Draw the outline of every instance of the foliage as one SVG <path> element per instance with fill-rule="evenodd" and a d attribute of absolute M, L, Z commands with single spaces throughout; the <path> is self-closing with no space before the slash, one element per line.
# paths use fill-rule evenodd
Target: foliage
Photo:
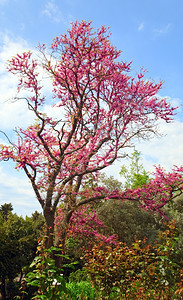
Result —
<path fill-rule="evenodd" d="M 71 273 L 69 277 L 69 281 L 72 282 L 78 282 L 85 281 L 89 281 L 89 277 L 88 273 L 86 269 L 82 268 L 83 269 L 79 269 L 74 272 Z"/>
<path fill-rule="evenodd" d="M 116 49 L 110 42 L 110 35 L 105 25 L 95 32 L 90 22 L 74 22 L 66 34 L 56 37 L 51 45 L 51 50 L 48 50 L 45 44 L 39 46 L 40 52 L 37 61 L 30 51 L 19 54 L 8 61 L 8 70 L 19 77 L 17 100 L 23 99 L 27 101 L 28 107 L 36 119 L 35 124 L 31 125 L 26 129 L 22 128 L 16 130 L 18 138 L 17 142 L 12 142 L 8 139 L 9 144 L 0 145 L 0 159 L 5 161 L 10 159 L 14 161 L 17 169 L 23 169 L 30 181 L 36 196 L 43 210 L 47 228 L 47 237 L 51 233 L 52 239 L 45 241 L 48 249 L 55 240 L 55 245 L 64 244 L 66 239 L 71 215 L 81 207 L 95 201 L 107 199 L 134 200 L 134 197 L 149 209 L 156 209 L 156 204 L 152 198 L 148 199 L 148 193 L 141 191 L 144 196 L 130 192 L 125 194 L 120 191 L 109 192 L 102 187 L 83 189 L 89 178 L 98 176 L 98 172 L 102 171 L 117 159 L 126 157 L 128 149 L 133 146 L 136 140 L 150 138 L 156 131 L 157 120 L 171 121 L 175 110 L 168 102 L 157 95 L 162 86 L 162 82 L 158 83 L 145 79 L 145 75 L 143 70 L 135 77 L 130 74 L 131 63 L 124 62 L 119 60 L 121 52 Z M 46 104 L 51 111 L 50 102 L 42 93 L 44 83 L 41 79 L 45 79 L 44 73 L 53 86 L 52 93 L 56 112 L 55 116 L 46 113 Z M 58 203 L 63 202 L 63 212 L 61 236 L 54 239 L 54 224 Z M 150 187 L 150 196 L 158 191 L 154 182 Z M 162 206 L 172 195 L 172 190 L 166 190 L 167 200 L 163 199 Z M 166 189 L 162 184 L 161 189 Z"/>
<path fill-rule="evenodd" d="M 182 212 L 183 204 L 183 195 L 179 195 L 181 196 L 177 196 L 174 200 L 164 207 L 164 212 L 169 219 L 171 220 L 175 220 L 177 225 L 178 235 L 178 241 L 176 245 L 177 256 L 182 266 L 183 266 L 183 216 Z"/>
<path fill-rule="evenodd" d="M 124 185 L 126 189 L 127 188 L 135 189 L 139 187 L 141 188 L 147 183 L 149 179 L 149 175 L 148 174 L 143 167 L 143 165 L 141 164 L 139 164 L 140 158 L 141 159 L 140 155 L 141 153 L 136 150 L 132 153 L 131 157 L 131 161 L 130 164 L 128 168 L 124 165 L 122 166 L 120 171 L 120 175 L 124 177 L 126 181 Z"/>
<path fill-rule="evenodd" d="M 139 207 L 138 201 L 128 201 L 122 202 L 116 199 L 109 201 L 101 201 L 95 205 L 96 212 L 99 218 L 105 226 L 101 227 L 101 233 L 107 236 L 116 235 L 119 241 L 127 243 L 129 246 L 134 240 L 134 238 L 141 239 L 147 238 L 148 242 L 150 243 L 154 242 L 157 238 L 157 233 L 159 229 L 164 229 L 162 221 L 162 217 L 158 214 L 147 211 Z M 116 179 L 112 176 L 107 177 L 104 173 L 103 175 L 99 177 L 99 181 L 108 191 L 112 192 L 116 190 L 122 190 L 122 183 Z M 143 171 L 147 173 L 141 164 L 138 168 L 140 175 Z M 133 161 L 133 157 L 137 158 L 136 157 L 135 152 L 131 160 L 131 165 L 134 166 L 135 162 Z M 138 187 L 142 187 L 141 182 L 138 182 Z M 129 169 L 128 174 L 133 170 Z M 138 159 L 140 155 L 138 151 Z M 127 186 L 124 183 L 123 186 Z M 137 165 L 135 169 L 137 170 Z"/>
<path fill-rule="evenodd" d="M 97 182 L 99 186 L 101 185 L 103 186 L 111 193 L 116 190 L 122 190 L 123 186 L 121 182 L 122 181 L 120 181 L 116 179 L 112 176 L 109 176 L 109 178 L 106 174 L 102 173 L 102 175 L 101 173 L 98 179 L 98 182 Z"/>
<path fill-rule="evenodd" d="M 35 257 L 30 267 L 34 269 L 26 275 L 25 281 L 29 285 L 37 288 L 35 293 L 37 294 L 30 299 L 48 299 L 52 300 L 63 299 L 71 299 L 69 300 L 80 299 L 96 299 L 96 293 L 94 288 L 91 282 L 89 282 L 89 278 L 85 270 L 78 270 L 70 275 L 68 284 L 66 280 L 63 275 L 65 269 L 70 268 L 74 268 L 75 263 L 68 262 L 67 264 L 63 263 L 62 268 L 57 268 L 55 264 L 55 260 L 52 258 L 52 254 L 61 256 L 65 260 L 70 261 L 69 257 L 65 255 L 59 254 L 61 248 L 52 247 L 49 249 L 45 249 L 43 241 L 41 241 L 38 247 L 38 251 L 39 255 Z"/>
<path fill-rule="evenodd" d="M 103 241 L 108 244 L 112 243 L 116 244 L 116 238 L 115 234 L 109 236 L 102 234 L 102 230 L 105 226 L 98 216 L 96 209 L 92 209 L 90 205 L 86 205 L 88 206 L 82 207 L 73 213 L 68 227 L 67 236 L 65 247 L 65 251 L 71 255 L 78 257 L 83 253 L 84 249 L 91 249 L 94 243 L 99 241 Z M 56 222 L 57 228 L 57 235 L 61 235 L 62 226 L 61 228 L 60 225 L 62 223 L 63 213 L 62 209 L 58 209 L 57 212 Z"/>
<path fill-rule="evenodd" d="M 119 241 L 126 242 L 129 246 L 134 240 L 134 236 L 137 239 L 142 239 L 147 238 L 147 242 L 151 244 L 158 238 L 157 235 L 159 230 L 165 230 L 164 221 L 164 217 L 156 213 L 146 209 L 145 210 L 142 204 L 139 208 L 139 201 L 130 201 L 121 202 L 115 199 L 112 201 L 102 201 L 96 206 L 96 210 L 99 217 L 106 226 L 102 228 L 102 232 L 106 235 L 117 234 Z M 142 191 L 142 197 L 146 198 L 145 191 L 149 192 L 149 188 L 153 181 L 145 170 L 142 164 L 140 164 L 140 152 L 134 151 L 130 157 L 130 163 L 129 167 L 122 165 L 121 174 L 127 180 L 123 185 L 127 192 L 134 189 L 134 194 Z M 163 208 L 161 213 L 171 220 L 176 219 L 179 230 L 179 248 L 181 248 L 182 240 L 181 236 L 182 228 L 181 216 L 182 208 L 180 201 L 178 206 L 178 201 L 181 197 L 174 193 L 175 198 L 174 201 L 168 202 Z M 111 177 L 103 176 L 99 178 L 104 187 L 109 191 L 113 191 L 122 189 L 122 183 L 110 176 Z M 158 201 L 158 191 L 152 195 L 152 204 L 154 196 L 154 203 Z M 168 181 L 164 178 L 162 182 L 167 189 Z M 157 190 L 161 186 L 160 180 L 154 180 L 158 183 Z M 180 182 L 182 180 L 180 174 Z M 180 213 L 177 213 L 179 209 Z"/>
<path fill-rule="evenodd" d="M 43 230 L 45 227 L 45 220 L 41 212 L 40 214 L 38 211 L 35 211 L 32 215 L 31 217 L 32 221 L 32 225 L 33 231 L 38 238 L 40 237 L 40 233 L 42 235 Z"/>
<path fill-rule="evenodd" d="M 102 229 L 102 233 L 107 236 L 107 235 L 111 235 L 115 234 L 118 238 L 118 240 L 127 244 L 127 245 L 131 245 L 134 241 L 134 239 L 142 239 L 146 238 L 148 243 L 153 244 L 157 238 L 158 230 L 164 230 L 165 228 L 164 223 L 163 225 L 164 218 L 158 214 L 149 211 L 145 211 L 141 208 L 139 206 L 138 202 L 126 201 L 122 203 L 113 199 L 111 202 L 107 201 L 101 204 L 97 210 L 99 217 L 106 226 Z"/>
<path fill-rule="evenodd" d="M 163 212 L 162 208 L 171 200 L 182 194 L 183 188 L 183 177 L 182 175 L 183 171 L 183 167 L 174 167 L 173 171 L 166 173 L 159 165 L 154 173 L 154 177 L 148 181 L 145 186 L 139 187 L 135 189 L 127 189 L 122 195 L 123 199 L 127 199 L 131 200 L 138 201 L 140 207 L 146 210 L 150 209 L 151 210 L 159 213 L 166 218 L 165 214 Z M 115 200 L 115 194 L 114 197 Z"/>
<path fill-rule="evenodd" d="M 40 234 L 41 228 L 36 228 L 36 224 L 33 221 L 32 217 L 26 217 L 25 219 L 16 215 L 11 212 L 9 212 L 6 219 L 0 212 L 0 272 L 1 292 L 5 298 L 6 294 L 6 289 L 11 298 L 14 294 L 18 288 L 24 273 L 28 267 L 34 257 L 36 252 L 37 242 L 38 237 Z M 17 283 L 13 282 L 16 276 L 17 278 Z M 41 224 L 38 222 L 37 226 Z M 12 208 L 12 204 L 10 207 Z"/>
<path fill-rule="evenodd" d="M 170 223 L 167 230 L 161 234 L 161 242 L 154 246 L 147 244 L 146 241 L 135 241 L 131 247 L 127 247 L 125 243 L 120 243 L 115 247 L 109 246 L 95 245 L 91 253 L 86 254 L 88 260 L 86 267 L 90 275 L 92 281 L 94 285 L 101 294 L 101 299 L 110 299 L 109 296 L 115 293 L 116 300 L 120 294 L 121 299 L 182 299 L 177 296 L 180 291 L 179 287 L 181 282 L 181 268 L 175 259 L 174 254 L 176 239 L 176 231 L 174 223 Z"/>
<path fill-rule="evenodd" d="M 183 230 L 182 207 L 182 203 L 183 197 L 174 193 L 174 200 L 167 203 L 162 209 L 163 216 L 155 212 L 149 211 L 143 207 L 139 207 L 139 201 L 130 201 L 120 202 L 116 200 L 110 201 L 101 201 L 97 206 L 97 213 L 99 217 L 106 226 L 101 231 L 106 235 L 117 234 L 119 241 L 125 242 L 129 245 L 134 241 L 134 237 L 141 239 L 147 238 L 147 242 L 151 244 L 159 237 L 157 235 L 159 230 L 165 230 L 164 221 L 164 214 L 168 220 L 176 220 L 177 226 L 179 233 L 179 241 L 177 247 L 179 254 L 180 262 L 183 256 L 182 241 L 183 241 L 182 234 Z M 150 179 L 148 172 L 147 173 L 142 164 L 140 164 L 140 152 L 134 151 L 130 157 L 130 163 L 129 167 L 125 165 L 122 166 L 121 173 L 126 180 L 123 186 L 127 191 L 131 190 L 135 190 L 134 193 L 145 190 L 148 192 L 150 186 L 151 186 L 153 179 Z M 118 190 L 122 189 L 122 183 L 110 176 L 109 178 L 104 175 L 100 178 L 100 180 L 104 186 L 110 191 Z M 167 189 L 168 184 L 172 184 L 171 180 L 169 183 L 165 176 L 162 181 L 162 184 L 164 180 L 164 185 Z M 159 180 L 155 180 L 157 184 L 159 182 L 157 189 L 161 187 L 161 178 Z M 152 199 L 158 197 L 158 193 L 152 194 Z M 181 195 L 181 190 L 177 193 Z M 163 174 L 161 170 L 161 175 L 163 178 Z M 181 173 L 180 175 L 180 183 L 181 181 Z M 158 199 L 154 199 L 157 203 Z"/>
<path fill-rule="evenodd" d="M 35 257 L 30 267 L 32 267 L 34 271 L 29 272 L 25 279 L 28 285 L 34 286 L 38 289 L 35 296 L 30 299 L 44 299 L 57 300 L 61 295 L 62 291 L 65 292 L 67 291 L 66 285 L 66 281 L 62 273 L 65 267 L 73 267 L 74 263 L 64 264 L 62 269 L 56 267 L 55 262 L 53 258 L 53 254 L 57 256 L 60 256 L 65 259 L 70 260 L 67 256 L 60 254 L 61 250 L 62 249 L 53 247 L 46 249 L 44 247 L 43 241 L 41 241 L 38 247 L 39 255 Z"/>
<path fill-rule="evenodd" d="M 67 284 L 68 294 L 63 296 L 62 295 L 63 299 L 77 300 L 94 300 L 98 299 L 96 291 L 91 282 L 87 281 L 73 282 L 72 281 Z M 64 297 L 65 296 L 65 299 Z"/>
<path fill-rule="evenodd" d="M 1 204 L 0 211 L 1 216 L 2 214 L 3 220 L 7 220 L 8 219 L 8 215 L 12 212 L 13 208 L 11 203 L 7 204 L 8 203 L 4 203 L 2 206 Z"/>

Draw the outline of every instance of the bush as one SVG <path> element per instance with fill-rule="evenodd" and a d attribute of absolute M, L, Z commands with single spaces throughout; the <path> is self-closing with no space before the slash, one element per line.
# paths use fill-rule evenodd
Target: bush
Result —
<path fill-rule="evenodd" d="M 35 257 L 30 267 L 34 270 L 28 273 L 25 279 L 29 287 L 30 286 L 37 287 L 36 295 L 30 299 L 44 299 L 55 300 L 60 299 L 62 292 L 66 293 L 67 291 L 66 285 L 66 281 L 62 274 L 64 267 L 71 267 L 76 263 L 72 263 L 64 264 L 61 269 L 55 265 L 55 261 L 52 257 L 55 252 L 60 252 L 61 249 L 53 247 L 45 250 L 43 240 L 38 247 L 39 255 Z M 69 259 L 67 256 L 59 254 L 54 254 L 56 256 L 61 256 L 65 259 Z"/>
<path fill-rule="evenodd" d="M 181 285 L 183 282 L 181 278 L 181 268 L 175 258 L 176 230 L 175 222 L 168 225 L 167 230 L 161 234 L 160 238 L 161 242 L 153 246 L 147 244 L 146 240 L 141 241 L 137 240 L 129 247 L 124 243 L 120 243 L 115 247 L 102 245 L 102 244 L 94 246 L 91 252 L 88 252 L 85 257 L 88 261 L 86 267 L 90 275 L 92 282 L 100 294 L 102 299 L 182 299 L 181 295 L 183 296 Z"/>
<path fill-rule="evenodd" d="M 98 299 L 95 289 L 92 284 L 91 282 L 87 281 L 81 281 L 79 282 L 70 282 L 67 284 L 68 294 L 68 296 L 71 297 L 67 299 L 77 300 L 81 300 L 79 299 L 86 300 L 94 300 Z"/>
<path fill-rule="evenodd" d="M 86 269 L 80 269 L 76 270 L 77 271 L 71 273 L 69 277 L 69 282 L 78 282 L 85 281 L 89 281 L 89 277 L 88 273 Z"/>

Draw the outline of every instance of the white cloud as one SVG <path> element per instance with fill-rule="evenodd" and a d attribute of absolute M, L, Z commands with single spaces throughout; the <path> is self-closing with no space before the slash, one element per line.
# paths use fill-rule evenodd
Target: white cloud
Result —
<path fill-rule="evenodd" d="M 10 34 L 6 34 L 0 33 L 0 42 L 2 46 L 0 48 L 1 52 L 0 57 L 1 60 L 5 61 L 18 52 L 19 52 L 23 51 L 28 50 L 28 44 L 24 39 L 20 38 L 21 37 L 15 39 L 11 38 L 10 39 Z"/>
<path fill-rule="evenodd" d="M 25 40 L 21 39 L 18 39 L 14 40 L 9 37 L 9 35 L 0 33 L 0 83 L 1 89 L 0 98 L 1 102 L 3 99 L 4 101 L 11 98 L 15 95 L 16 90 L 17 82 L 16 76 L 14 76 L 7 72 L 6 68 L 7 60 L 12 58 L 10 57 L 17 55 L 15 54 L 20 53 L 28 50 L 28 46 Z"/>
<path fill-rule="evenodd" d="M 160 127 L 161 133 L 165 135 L 158 138 L 155 138 L 150 141 L 139 143 L 139 147 L 137 144 L 137 149 L 141 151 L 144 156 L 144 164 L 146 169 L 152 171 L 154 170 L 153 165 L 157 165 L 159 164 L 168 171 L 170 171 L 174 165 L 179 165 L 177 166 L 183 165 L 182 151 L 183 149 L 183 122 L 177 120 L 170 124 L 161 124 L 161 129 Z"/>
<path fill-rule="evenodd" d="M 32 196 L 33 194 L 32 190 L 31 190 L 29 182 L 24 178 L 21 176 L 20 178 L 18 171 L 15 170 L 13 171 L 12 172 L 14 176 L 11 175 L 4 172 L 2 167 L 0 167 L 0 184 L 1 184 L 5 187 L 9 189 L 16 189 L 16 193 L 21 194 L 27 195 L 28 196 Z"/>
<path fill-rule="evenodd" d="M 15 170 L 13 169 L 12 168 L 11 173 L 7 171 L 7 169 L 4 164 L 4 166 L 0 166 L 0 187 L 1 185 L 0 194 L 0 205 L 4 204 L 5 203 L 12 203 L 14 210 L 18 215 L 30 215 L 36 210 L 37 210 L 41 211 L 41 207 L 36 199 L 33 191 L 30 184 L 27 179 L 23 173 L 19 173 Z"/>
<path fill-rule="evenodd" d="M 138 26 L 138 31 L 142 31 L 144 28 L 144 23 L 143 22 L 139 24 L 141 25 Z"/>
<path fill-rule="evenodd" d="M 172 24 L 168 23 L 168 24 L 160 28 L 157 28 L 153 30 L 153 32 L 155 35 L 156 36 L 160 36 L 165 35 L 169 33 L 172 27 Z"/>
<path fill-rule="evenodd" d="M 171 171 L 174 166 L 175 165 L 179 166 L 183 166 L 183 158 L 182 154 L 183 150 L 183 123 L 182 119 L 177 118 L 174 122 L 170 123 L 160 122 L 159 125 L 159 133 L 162 135 L 158 137 L 154 137 L 150 140 L 135 143 L 136 150 L 141 151 L 142 163 L 146 171 L 151 172 L 155 172 L 155 166 L 161 165 L 166 171 Z M 120 181 L 122 180 L 119 174 L 122 165 L 129 165 L 130 161 L 126 158 L 127 159 L 122 159 L 114 163 L 113 165 L 106 169 L 106 173 L 108 176 L 112 175 Z M 171 99 L 171 104 L 174 106 L 180 105 L 181 99 Z M 181 117 L 180 110 L 179 111 L 179 116 Z M 133 148 L 131 151 L 133 152 Z"/>
<path fill-rule="evenodd" d="M 15 102 L 7 101 L 3 103 L 0 103 L 0 129 L 4 131 L 16 129 L 14 128 L 19 127 L 25 128 L 33 122 L 34 118 L 31 112 L 27 108 L 27 103 L 22 100 L 18 100 Z M 1 81 L 0 79 L 0 83 L 1 85 Z"/>
<path fill-rule="evenodd" d="M 49 2 L 48 0 L 42 12 L 42 14 L 50 18 L 51 21 L 57 23 L 62 23 L 67 26 L 68 26 L 70 22 L 71 22 L 73 18 L 72 15 L 68 14 L 70 15 L 64 16 L 64 15 L 57 5 L 56 5 L 54 0 L 50 0 Z"/>
<path fill-rule="evenodd" d="M 26 41 L 20 38 L 16 40 L 11 39 L 8 34 L 0 34 L 0 85 L 1 89 L 0 98 L 0 130 L 7 132 L 7 130 L 11 130 L 17 127 L 22 127 L 24 128 L 34 122 L 35 115 L 29 110 L 28 110 L 26 101 L 23 99 L 14 100 L 17 95 L 17 85 L 18 81 L 16 76 L 10 73 L 6 69 L 6 64 L 9 59 L 19 53 L 30 50 Z M 52 82 L 47 74 L 45 74 L 41 67 L 38 68 L 39 78 L 43 85 L 42 94 L 46 95 L 47 99 L 50 104 L 43 107 L 43 112 L 48 113 L 49 116 L 57 117 L 58 119 L 63 118 L 63 113 L 61 116 L 61 109 L 56 108 L 51 106 L 54 102 L 52 98 Z M 27 91 L 22 91 L 20 97 L 23 96 L 27 97 Z M 37 54 L 37 50 L 34 50 L 35 58 Z"/>
<path fill-rule="evenodd" d="M 0 85 L 1 89 L 0 98 L 0 130 L 4 131 L 9 136 L 11 140 L 15 140 L 14 133 L 11 131 L 16 127 L 21 127 L 25 128 L 33 122 L 34 117 L 31 112 L 27 108 L 27 103 L 23 100 L 12 101 L 17 94 L 17 81 L 16 76 L 9 73 L 6 69 L 6 64 L 7 60 L 19 53 L 30 50 L 30 48 L 25 40 L 20 38 L 16 39 L 10 38 L 10 34 L 4 34 L 0 33 Z M 34 193 L 28 180 L 23 171 L 17 172 L 14 168 L 14 164 L 10 162 L 2 162 L 0 166 L 0 205 L 11 202 L 16 213 L 20 215 L 29 215 L 36 210 L 41 211 L 41 207 L 35 197 Z M 44 73 L 39 76 L 42 77 L 45 84 L 44 93 L 48 94 L 51 88 L 49 79 L 44 77 Z M 0 143 L 8 144 L 6 137 L 0 132 Z M 44 112 L 51 111 L 51 107 L 47 105 Z M 56 113 L 54 107 L 52 110 L 54 115 Z"/>
<path fill-rule="evenodd" d="M 0 129 L 3 130 L 12 129 L 18 126 L 22 126 L 28 124 L 32 119 L 31 112 L 27 110 L 27 106 L 25 102 L 21 101 L 12 101 L 16 95 L 17 87 L 17 80 L 16 76 L 11 74 L 6 70 L 6 66 L 7 60 L 18 53 L 22 53 L 24 51 L 28 51 L 28 45 L 26 41 L 20 38 L 16 40 L 11 39 L 8 35 L 4 35 L 0 34 L 0 41 L 1 45 L 0 50 L 0 85 L 1 89 L 0 98 Z"/>

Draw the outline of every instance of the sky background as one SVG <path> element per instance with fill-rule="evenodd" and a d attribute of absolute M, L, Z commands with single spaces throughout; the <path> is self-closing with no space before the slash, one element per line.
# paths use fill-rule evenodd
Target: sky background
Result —
<path fill-rule="evenodd" d="M 163 136 L 137 145 L 136 149 L 142 153 L 142 162 L 147 171 L 154 171 L 154 165 L 160 164 L 168 171 L 175 165 L 182 165 L 183 139 L 183 112 L 182 108 L 183 100 L 183 0 L 177 0 L 91 0 L 35 0 L 0 0 L 0 129 L 13 138 L 13 129 L 17 126 L 29 125 L 31 118 L 24 103 L 17 102 L 13 104 L 8 101 L 16 92 L 16 79 L 5 70 L 6 61 L 18 52 L 35 49 L 39 42 L 49 44 L 54 37 L 64 34 L 70 26 L 70 22 L 84 20 L 93 22 L 93 27 L 97 28 L 103 25 L 110 27 L 112 44 L 122 51 L 121 60 L 132 61 L 132 69 L 138 72 L 142 66 L 148 70 L 147 78 L 164 81 L 164 86 L 159 95 L 168 97 L 172 105 L 179 106 L 175 120 L 172 124 L 160 124 L 160 130 Z M 13 169 L 14 165 L 10 162 L 0 162 L 0 205 L 11 202 L 16 213 L 24 216 L 41 209 L 24 174 Z M 119 174 L 120 166 L 127 161 L 121 161 L 110 168 L 107 175 L 112 175 L 120 180 Z M 5 141 L 4 136 L 0 133 L 0 142 Z"/>

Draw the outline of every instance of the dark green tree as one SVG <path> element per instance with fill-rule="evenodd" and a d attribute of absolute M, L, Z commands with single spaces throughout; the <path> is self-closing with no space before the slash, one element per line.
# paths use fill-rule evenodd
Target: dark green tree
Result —
<path fill-rule="evenodd" d="M 9 299 L 13 299 L 16 291 L 18 292 L 18 287 L 20 283 L 24 273 L 32 261 L 36 253 L 38 237 L 40 236 L 41 228 L 36 227 L 36 223 L 34 217 L 19 217 L 17 214 L 9 213 L 5 219 L 2 212 L 0 214 L 0 288 L 3 299 L 7 299 L 7 295 Z M 38 220 L 37 226 L 44 223 L 40 222 L 42 216 L 38 215 L 37 221 Z"/>
<path fill-rule="evenodd" d="M 183 195 L 179 195 L 173 201 L 169 203 L 164 207 L 164 211 L 165 215 L 170 219 L 168 220 L 175 220 L 179 238 L 177 243 L 176 254 L 178 260 L 181 265 L 183 266 Z"/>
<path fill-rule="evenodd" d="M 139 239 L 147 238 L 149 243 L 153 243 L 156 240 L 158 231 L 160 228 L 164 228 L 162 221 L 162 217 L 158 215 L 145 211 L 138 207 L 138 203 L 129 201 L 122 203 L 117 200 L 112 201 L 103 203 L 98 210 L 99 216 L 100 218 L 106 226 L 106 227 L 102 229 L 105 235 L 109 235 L 116 234 L 118 237 L 119 241 L 127 243 L 129 245 L 134 242 L 135 237 Z"/>
<path fill-rule="evenodd" d="M 2 213 L 3 220 L 7 220 L 9 214 L 12 212 L 13 208 L 12 204 L 10 203 L 7 204 L 6 202 L 5 204 L 1 205 L 0 210 L 1 215 Z"/>
<path fill-rule="evenodd" d="M 138 202 L 126 201 L 122 203 L 118 200 L 114 200 L 109 202 L 101 202 L 98 208 L 98 212 L 102 221 L 103 221 L 106 226 L 104 233 L 109 235 L 116 234 L 121 242 L 125 242 L 129 245 L 133 242 L 135 237 L 140 239 L 147 238 L 149 243 L 155 241 L 157 237 L 158 230 L 165 227 L 162 224 L 162 217 L 154 213 L 144 210 L 138 206 Z M 122 165 L 121 169 L 120 174 L 124 180 L 124 183 L 117 180 L 112 176 L 108 177 L 104 174 L 100 179 L 101 183 L 110 191 L 121 189 L 129 189 L 127 188 L 135 189 L 144 185 L 148 182 L 149 178 L 148 172 L 144 169 L 143 164 L 140 162 L 141 158 L 141 153 L 136 150 L 129 156 L 130 160 L 130 163 L 128 167 L 126 165 Z"/>

